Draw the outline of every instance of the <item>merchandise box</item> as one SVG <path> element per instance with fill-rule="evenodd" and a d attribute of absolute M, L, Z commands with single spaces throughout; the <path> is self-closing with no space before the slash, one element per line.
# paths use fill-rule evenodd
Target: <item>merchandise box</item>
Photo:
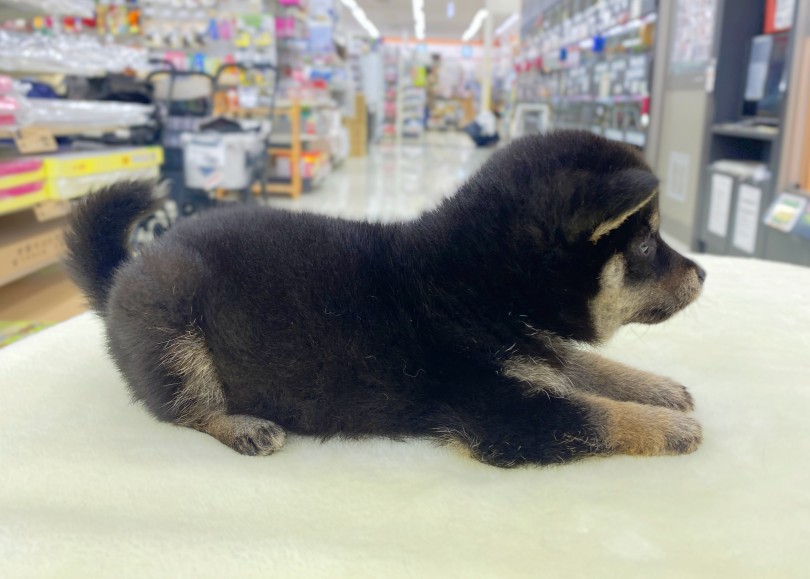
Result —
<path fill-rule="evenodd" d="M 0 223 L 0 285 L 4 285 L 60 260 L 64 254 L 65 248 L 63 236 L 66 223 L 65 218 L 43 222 L 38 222 L 32 212 L 23 212 L 3 217 Z"/>
<path fill-rule="evenodd" d="M 38 158 L 19 158 L 21 159 L 0 160 L 0 215 L 9 213 L 32 206 L 46 199 L 44 166 L 42 160 Z"/>
<path fill-rule="evenodd" d="M 45 174 L 44 165 L 42 159 L 35 158 L 18 158 L 7 160 L 0 160 L 0 197 L 4 196 L 5 193 L 22 187 L 36 183 L 40 183 L 45 180 Z"/>

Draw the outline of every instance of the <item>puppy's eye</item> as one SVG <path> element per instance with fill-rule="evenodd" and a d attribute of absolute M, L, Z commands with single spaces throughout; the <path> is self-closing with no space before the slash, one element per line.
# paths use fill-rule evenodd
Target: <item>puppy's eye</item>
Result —
<path fill-rule="evenodd" d="M 645 257 L 651 257 L 655 252 L 656 246 L 654 240 L 648 240 L 643 242 L 638 246 L 638 250 L 641 255 Z"/>

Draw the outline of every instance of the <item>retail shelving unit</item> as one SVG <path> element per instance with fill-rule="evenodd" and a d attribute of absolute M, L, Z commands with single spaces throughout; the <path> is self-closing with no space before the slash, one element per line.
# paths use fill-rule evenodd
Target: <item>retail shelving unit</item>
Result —
<path fill-rule="evenodd" d="M 653 65 L 653 44 L 658 16 L 656 1 L 606 0 L 598 1 L 532 0 L 524 3 L 521 23 L 522 51 L 516 64 L 518 73 L 516 103 L 546 104 L 551 112 L 551 128 L 573 128 L 586 130 L 645 149 L 650 119 Z"/>
<path fill-rule="evenodd" d="M 766 34 L 766 3 L 761 0 L 720 0 L 716 7 L 715 78 L 707 109 L 703 157 L 701 161 L 694 245 L 698 251 L 778 260 L 810 265 L 810 240 L 766 226 L 763 222 L 773 201 L 780 192 L 792 190 L 798 183 L 797 175 L 789 175 L 783 159 L 796 145 L 788 134 L 793 125 L 801 122 L 789 110 L 787 97 L 801 89 L 802 56 L 810 26 L 794 15 L 794 7 L 801 10 L 805 17 L 810 16 L 810 2 L 797 2 L 789 6 L 791 12 L 786 16 L 788 28 Z M 751 100 L 769 99 L 767 117 L 751 110 Z"/>
<path fill-rule="evenodd" d="M 63 232 L 66 216 L 70 210 L 70 200 L 86 194 L 96 187 L 124 178 L 157 177 L 163 151 L 157 147 L 134 147 L 99 149 L 76 152 L 57 150 L 56 137 L 97 137 L 113 135 L 121 136 L 130 126 L 128 122 L 112 114 L 109 122 L 93 123 L 65 122 L 66 113 L 76 114 L 75 110 L 47 105 L 73 105 L 73 101 L 43 101 L 35 108 L 21 93 L 18 86 L 6 79 L 3 86 L 12 88 L 5 98 L 19 107 L 14 114 L 14 124 L 0 127 L 0 140 L 4 141 L 1 155 L 0 192 L 0 287 L 61 261 L 64 253 Z M 2 67 L 4 75 L 34 77 L 53 73 L 58 46 L 67 51 L 72 46 L 88 48 L 93 34 L 80 37 L 64 36 L 64 44 L 54 44 L 49 51 L 42 50 L 52 38 L 14 30 L 10 34 L 22 37 L 26 34 L 36 40 L 37 51 L 19 55 L 23 62 L 5 58 Z M 8 12 L 0 6 L 0 21 L 19 17 L 32 18 L 51 8 L 60 9 L 61 3 L 33 2 L 28 3 L 29 13 Z M 76 76 L 107 73 L 105 68 L 73 61 L 63 72 Z M 75 2 L 69 5 L 77 10 L 84 8 L 82 16 L 93 15 L 94 2 L 86 2 L 84 7 Z M 95 106 L 91 116 L 97 120 L 99 112 Z M 71 53 L 75 61 L 81 60 L 79 53 Z M 111 57 L 108 67 L 118 66 Z M 145 116 L 138 114 L 139 123 Z"/>
<path fill-rule="evenodd" d="M 426 95 L 425 88 L 410 85 L 401 87 L 401 113 L 400 118 L 401 130 L 401 134 L 406 137 L 422 137 L 424 130 L 424 114 L 426 103 Z"/>
<path fill-rule="evenodd" d="M 289 104 L 279 104 L 276 108 L 275 115 L 280 116 L 286 116 L 290 121 L 289 146 L 271 145 L 268 150 L 268 155 L 275 157 L 283 155 L 289 155 L 290 171 L 290 177 L 288 181 L 280 179 L 265 185 L 265 193 L 276 194 L 287 194 L 294 198 L 299 197 L 303 190 L 303 182 L 301 174 L 301 162 L 303 149 L 301 127 L 301 104 L 296 100 Z M 274 135 L 273 139 L 284 140 L 281 135 Z"/>
<path fill-rule="evenodd" d="M 400 107 L 399 100 L 399 86 L 401 71 L 401 55 L 399 47 L 396 46 L 386 45 L 383 50 L 383 67 L 384 89 L 383 112 L 383 136 L 390 137 L 394 137 L 399 136 L 399 111 Z"/>

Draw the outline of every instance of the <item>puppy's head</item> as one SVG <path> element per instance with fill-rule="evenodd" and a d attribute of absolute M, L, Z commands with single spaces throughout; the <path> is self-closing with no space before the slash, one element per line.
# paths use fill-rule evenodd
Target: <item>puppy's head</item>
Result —
<path fill-rule="evenodd" d="M 593 190 L 579 189 L 580 202 L 570 207 L 570 219 L 564 224 L 565 235 L 574 248 L 574 255 L 592 264 L 591 275 L 597 274 L 596 293 L 589 298 L 588 307 L 593 333 L 597 341 L 606 340 L 623 324 L 634 323 L 654 324 L 666 320 L 693 302 L 700 294 L 706 275 L 701 267 L 672 249 L 660 236 L 660 217 L 658 203 L 658 180 L 646 164 L 637 156 L 627 156 L 623 146 L 610 143 L 602 153 L 610 156 L 613 149 L 611 170 L 600 176 L 592 172 L 582 181 L 589 183 Z"/>
<path fill-rule="evenodd" d="M 594 230 L 591 241 L 594 245 L 607 244 L 610 250 L 599 271 L 597 293 L 589 302 L 588 307 L 596 338 L 601 341 L 608 338 L 622 325 L 630 323 L 654 324 L 666 320 L 693 302 L 700 294 L 706 274 L 703 269 L 668 246 L 660 236 L 657 193 L 630 215 L 607 216 L 604 222 Z"/>
<path fill-rule="evenodd" d="M 582 131 L 561 131 L 525 137 L 496 152 L 451 204 L 463 210 L 464 222 L 482 222 L 475 235 L 494 231 L 493 238 L 477 246 L 494 247 L 504 273 L 499 279 L 517 294 L 527 315 L 540 327 L 581 341 L 598 342 L 607 339 L 622 325 L 630 323 L 658 323 L 673 315 L 698 297 L 706 274 L 698 265 L 671 249 L 659 236 L 658 180 L 635 149 Z"/>

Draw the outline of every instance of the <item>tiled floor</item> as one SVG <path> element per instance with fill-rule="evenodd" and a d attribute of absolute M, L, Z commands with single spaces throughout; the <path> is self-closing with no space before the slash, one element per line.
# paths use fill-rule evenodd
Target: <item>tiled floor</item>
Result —
<path fill-rule="evenodd" d="M 476 149 L 466 135 L 457 133 L 429 133 L 419 142 L 404 140 L 399 144 L 383 143 L 371 149 L 367 157 L 346 160 L 316 191 L 302 195 L 298 200 L 278 197 L 270 200 L 270 205 L 288 209 L 314 212 L 352 219 L 367 219 L 372 221 L 387 222 L 413 219 L 426 210 L 433 208 L 444 198 L 452 194 L 465 179 L 478 168 L 492 151 L 487 149 Z"/>

